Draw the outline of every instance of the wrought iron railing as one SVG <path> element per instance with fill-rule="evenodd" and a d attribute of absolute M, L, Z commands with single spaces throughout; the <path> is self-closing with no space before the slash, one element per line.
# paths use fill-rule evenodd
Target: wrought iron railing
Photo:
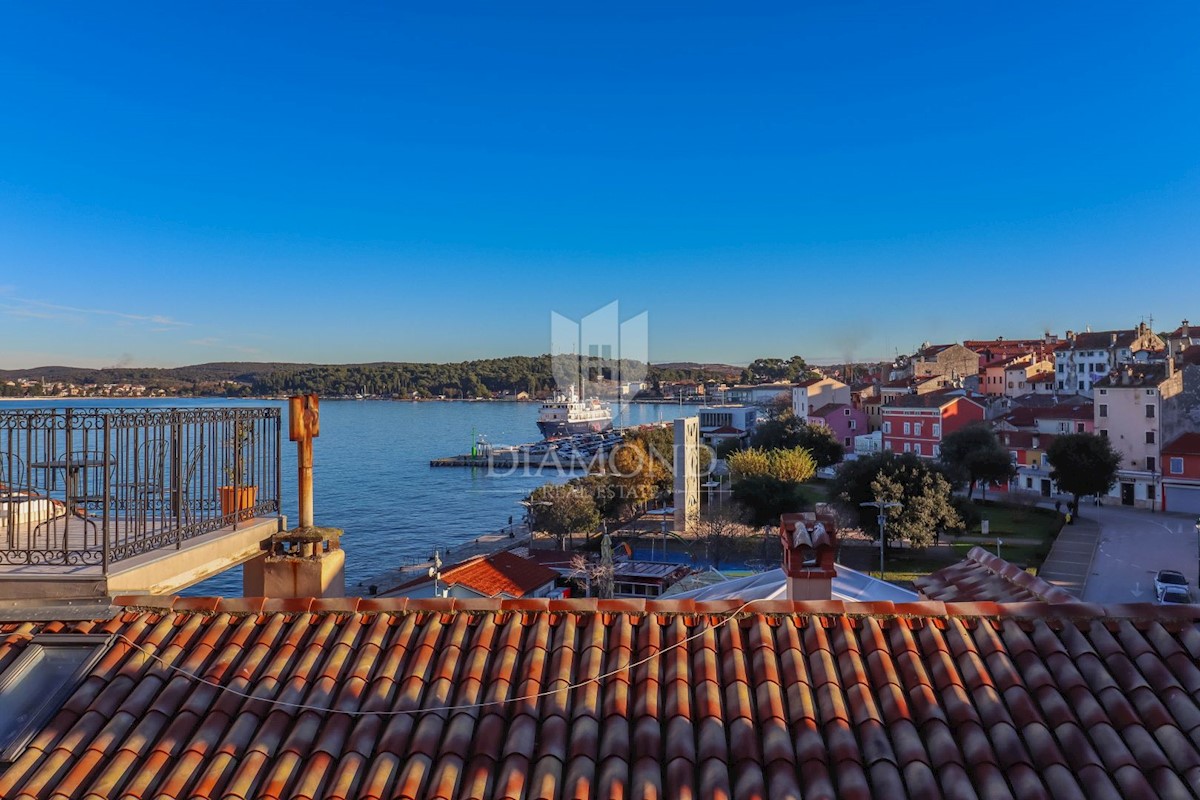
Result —
<path fill-rule="evenodd" d="M 66 408 L 0 410 L 0 564 L 101 566 L 106 573 L 110 564 L 161 548 L 178 548 L 188 539 L 226 527 L 240 527 L 255 517 L 279 515 L 280 505 L 281 409 L 266 407 L 239 408 L 97 409 Z"/>

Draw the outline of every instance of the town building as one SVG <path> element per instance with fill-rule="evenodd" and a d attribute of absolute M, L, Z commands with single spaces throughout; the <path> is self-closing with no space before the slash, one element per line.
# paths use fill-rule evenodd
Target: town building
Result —
<path fill-rule="evenodd" d="M 1036 431 L 997 431 L 997 439 L 1000 445 L 1009 452 L 1017 472 L 1009 484 L 1009 489 L 1036 492 L 1046 498 L 1058 493 L 1057 486 L 1050 476 L 1052 467 L 1045 454 L 1056 436 Z"/>
<path fill-rule="evenodd" d="M 749 444 L 757 423 L 758 406 L 719 406 L 703 407 L 698 410 L 701 440 L 714 448 L 729 441 L 734 440 L 744 446 Z"/>
<path fill-rule="evenodd" d="M 1127 363 L 1095 383 L 1094 425 L 1097 434 L 1108 439 L 1121 458 L 1117 485 L 1110 494 L 1124 505 L 1153 507 L 1157 501 L 1161 451 L 1160 423 L 1168 368 L 1166 364 L 1137 364 Z"/>
<path fill-rule="evenodd" d="M 1192 347 L 1200 346 L 1200 326 L 1190 326 L 1189 321 L 1185 318 L 1179 327 L 1165 336 L 1170 352 L 1177 354 L 1181 353 Z"/>
<path fill-rule="evenodd" d="M 1067 330 L 1065 345 L 1055 351 L 1055 369 L 1059 392 L 1073 392 L 1091 397 L 1094 384 L 1121 366 L 1131 363 L 1143 363 L 1164 355 L 1166 343 L 1142 322 L 1135 329 L 1077 333 Z"/>
<path fill-rule="evenodd" d="M 847 451 L 854 451 L 854 437 L 869 431 L 869 419 L 866 412 L 845 403 L 831 403 L 810 412 L 807 417 L 809 424 L 822 426 L 828 429 Z"/>
<path fill-rule="evenodd" d="M 773 383 L 746 385 L 735 385 L 725 390 L 723 399 L 728 403 L 768 406 L 780 403 L 790 402 L 793 384 L 784 382 L 785 383 Z"/>
<path fill-rule="evenodd" d="M 984 407 L 979 400 L 966 396 L 964 390 L 948 389 L 917 395 L 908 395 L 897 398 L 883 407 L 883 448 L 894 452 L 911 453 L 928 458 L 937 458 L 940 454 L 940 444 L 944 436 L 974 422 L 981 422 L 985 419 Z"/>
<path fill-rule="evenodd" d="M 1181 435 L 1163 447 L 1161 453 L 1163 465 L 1162 478 L 1162 507 L 1164 511 L 1200 515 L 1200 433 L 1193 432 Z"/>
<path fill-rule="evenodd" d="M 804 422 L 812 422 L 809 418 L 814 410 L 830 404 L 841 404 L 850 405 L 852 392 L 848 385 L 832 378 L 820 377 L 803 381 L 794 386 L 791 394 L 793 415 Z"/>
<path fill-rule="evenodd" d="M 977 376 L 980 364 L 980 354 L 959 344 L 931 345 L 927 343 L 911 358 L 912 377 L 919 379 L 935 377 L 941 377 L 953 381 L 965 380 Z"/>

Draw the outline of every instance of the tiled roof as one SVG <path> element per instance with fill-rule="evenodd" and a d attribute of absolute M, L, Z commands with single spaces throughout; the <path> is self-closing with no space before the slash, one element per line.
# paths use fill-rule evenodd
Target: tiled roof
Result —
<path fill-rule="evenodd" d="M 1167 455 L 1196 455 L 1200 454 L 1200 433 L 1193 432 L 1191 433 L 1186 433 L 1173 440 L 1162 449 L 1162 454 Z"/>
<path fill-rule="evenodd" d="M 816 410 L 811 412 L 809 416 L 818 417 L 825 417 L 835 412 L 852 408 L 851 404 L 839 403 L 829 403 Z"/>
<path fill-rule="evenodd" d="M 149 597 L 103 621 L 0 623 L 0 664 L 9 662 L 34 634 L 109 633 L 119 636 L 92 672 L 12 764 L 0 767 L 0 797 L 361 798 L 784 798 L 789 797 L 904 798 L 1118 798 L 1189 797 L 1200 781 L 1200 608 L 1066 604 L 870 604 L 762 602 L 748 611 L 737 600 L 718 603 L 572 600 L 546 601 L 176 599 Z"/>
<path fill-rule="evenodd" d="M 949 389 L 929 392 L 924 394 L 901 396 L 890 401 L 886 407 L 912 408 L 941 408 L 949 405 L 958 400 L 962 400 L 978 404 L 975 400 L 964 395 L 962 390 Z"/>
<path fill-rule="evenodd" d="M 1094 406 L 1090 401 L 1085 403 L 1078 403 L 1047 405 L 1032 405 L 1015 407 L 1001 418 L 1017 427 L 1033 427 L 1039 419 L 1054 420 L 1092 420 L 1094 416 Z"/>
<path fill-rule="evenodd" d="M 1122 331 L 1105 331 L 1076 333 L 1072 345 L 1072 349 L 1107 349 L 1111 347 L 1129 347 L 1137 338 L 1137 330 L 1126 330 Z"/>
<path fill-rule="evenodd" d="M 1156 386 L 1167 379 L 1168 373 L 1166 365 L 1157 363 L 1123 365 L 1103 378 L 1093 383 L 1093 387 L 1112 388 Z"/>
<path fill-rule="evenodd" d="M 964 560 L 927 575 L 914 579 L 913 584 L 925 598 L 947 602 L 995 602 L 1000 603 L 1037 601 L 1049 603 L 1066 603 L 1077 602 L 1076 598 L 1064 590 L 1041 579 L 979 547 L 972 547 Z"/>
<path fill-rule="evenodd" d="M 1049 371 L 1043 371 L 1027 377 L 1027 382 L 1031 384 L 1040 383 L 1053 383 L 1056 379 L 1055 372 L 1051 370 Z"/>
<path fill-rule="evenodd" d="M 996 433 L 998 441 L 1002 447 L 1008 448 L 1029 449 L 1035 449 L 1034 440 L 1037 440 L 1036 449 L 1046 450 L 1055 439 L 1055 435 L 1033 431 L 1019 430 L 1017 431 L 1004 431 Z"/>
<path fill-rule="evenodd" d="M 504 596 L 518 598 L 558 579 L 559 573 L 549 567 L 530 559 L 520 557 L 504 550 L 490 555 L 480 556 L 442 570 L 440 577 L 441 582 L 449 586 L 460 585 L 486 597 Z M 421 578 L 392 589 L 388 593 L 402 593 L 405 588 L 429 582 L 427 578 Z"/>

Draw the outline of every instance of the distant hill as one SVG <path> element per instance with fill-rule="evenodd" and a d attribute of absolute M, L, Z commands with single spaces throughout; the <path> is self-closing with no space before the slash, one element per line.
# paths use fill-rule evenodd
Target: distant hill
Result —
<path fill-rule="evenodd" d="M 274 362 L 212 362 L 173 368 L 115 367 L 97 369 L 54 365 L 15 370 L 0 370 L 0 384 L 21 379 L 86 386 L 133 384 L 174 394 L 275 395 L 310 391 L 330 396 L 363 393 L 376 395 L 469 397 L 493 394 L 542 393 L 552 390 L 554 384 L 550 355 L 520 356 L 449 363 L 377 362 L 350 364 L 325 364 Z M 728 365 L 676 362 L 649 366 L 649 380 L 724 381 L 741 374 L 741 368 Z"/>

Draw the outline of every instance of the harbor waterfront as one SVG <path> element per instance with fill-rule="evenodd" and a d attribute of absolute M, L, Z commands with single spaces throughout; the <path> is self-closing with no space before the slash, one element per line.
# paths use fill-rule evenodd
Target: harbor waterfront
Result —
<path fill-rule="evenodd" d="M 551 468 L 506 470 L 494 476 L 481 469 L 435 469 L 429 463 L 448 454 L 469 451 L 480 434 L 494 445 L 517 445 L 538 440 L 538 403 L 483 401 L 477 402 L 325 401 L 321 404 L 321 434 L 314 444 L 315 517 L 317 524 L 344 529 L 347 594 L 367 594 L 370 583 L 381 574 L 428 558 L 436 547 L 448 563 L 455 560 L 454 549 L 473 545 L 477 538 L 506 530 L 510 519 L 519 526 L 524 512 L 518 503 L 534 488 L 548 482 L 562 482 L 572 476 Z M 159 400 L 22 400 L 5 402 L 4 408 L 34 407 L 131 408 L 286 406 L 286 402 L 266 400 L 192 399 L 167 398 Z M 614 423 L 621 427 L 658 422 L 696 413 L 697 405 L 633 404 L 621 410 L 614 406 Z M 241 569 L 237 567 L 194 586 L 186 594 L 236 597 L 242 593 Z M 294 525 L 296 517 L 296 452 L 285 440 L 283 451 L 282 486 L 283 512 Z"/>

